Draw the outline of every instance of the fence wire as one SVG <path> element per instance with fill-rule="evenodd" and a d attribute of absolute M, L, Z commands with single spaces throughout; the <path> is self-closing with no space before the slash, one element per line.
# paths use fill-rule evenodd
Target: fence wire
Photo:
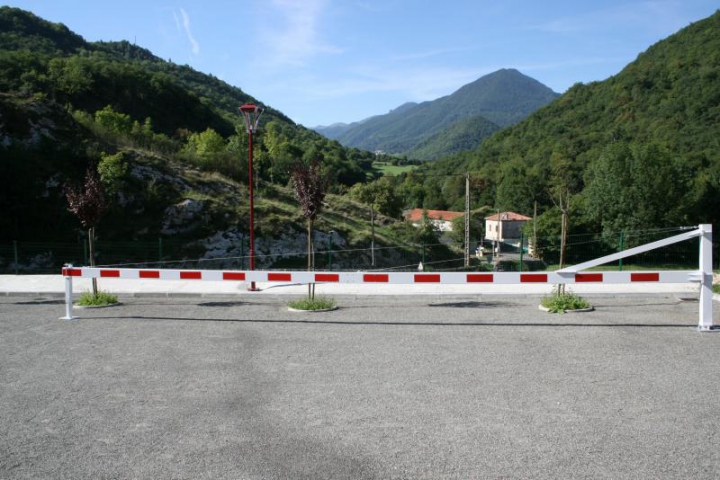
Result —
<path fill-rule="evenodd" d="M 499 253 L 490 241 L 472 244 L 469 266 L 465 265 L 464 246 L 445 238 L 435 244 L 415 245 L 362 245 L 351 248 L 340 248 L 327 245 L 323 248 L 316 247 L 313 254 L 315 270 L 355 271 L 359 270 L 434 271 L 512 271 L 555 270 L 560 268 L 560 236 L 538 237 L 536 246 L 528 239 L 499 243 Z M 233 246 L 230 253 L 214 253 L 195 241 L 185 241 L 169 238 L 159 238 L 153 241 L 96 241 L 95 264 L 99 266 L 137 268 L 249 269 L 250 265 L 249 246 L 246 239 Z M 90 264 L 87 243 L 80 240 L 76 242 L 16 242 L 0 244 L 0 274 L 36 274 L 58 273 L 65 263 L 83 267 Z M 564 265 L 572 265 L 672 236 L 687 228 L 674 228 L 625 232 L 568 235 Z M 697 269 L 699 246 L 697 238 L 631 257 L 596 268 L 601 270 L 684 269 Z M 306 251 L 286 251 L 279 248 L 255 252 L 255 268 L 262 269 L 306 270 L 309 264 Z M 720 270 L 720 241 L 713 244 L 713 267 Z"/>

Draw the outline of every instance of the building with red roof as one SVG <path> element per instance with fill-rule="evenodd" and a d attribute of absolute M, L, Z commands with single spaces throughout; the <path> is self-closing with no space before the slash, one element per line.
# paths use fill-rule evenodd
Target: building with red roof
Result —
<path fill-rule="evenodd" d="M 464 212 L 459 212 L 436 210 L 414 209 L 404 213 L 405 219 L 411 222 L 414 226 L 419 227 L 423 217 L 423 212 L 427 212 L 428 219 L 441 231 L 452 231 L 452 225 L 451 223 L 453 219 L 464 215 Z"/>
<path fill-rule="evenodd" d="M 515 241 L 520 239 L 521 230 L 525 222 L 533 219 L 524 215 L 513 212 L 500 212 L 493 215 L 486 217 L 485 239 L 490 241 L 509 242 Z"/>

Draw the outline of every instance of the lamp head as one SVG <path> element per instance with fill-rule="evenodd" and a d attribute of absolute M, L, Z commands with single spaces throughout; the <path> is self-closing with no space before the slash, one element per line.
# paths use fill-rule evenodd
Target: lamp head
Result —
<path fill-rule="evenodd" d="M 250 134 L 257 129 L 260 117 L 264 111 L 264 109 L 253 104 L 244 104 L 239 107 L 240 112 L 244 115 L 247 131 Z"/>

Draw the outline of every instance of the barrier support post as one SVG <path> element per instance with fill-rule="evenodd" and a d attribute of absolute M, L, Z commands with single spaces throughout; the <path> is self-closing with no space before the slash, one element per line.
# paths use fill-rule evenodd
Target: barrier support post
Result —
<path fill-rule="evenodd" d="M 713 316 L 712 312 L 713 302 L 712 281 L 713 277 L 712 262 L 712 224 L 703 224 L 699 226 L 702 233 L 700 240 L 700 248 L 699 269 L 701 274 L 699 320 L 698 330 L 703 331 L 713 331 Z"/>
<path fill-rule="evenodd" d="M 63 320 L 73 320 L 79 317 L 72 315 L 72 278 L 69 274 L 65 269 L 72 268 L 72 265 L 66 265 L 63 271 L 64 276 L 65 280 L 65 293 L 66 315 L 58 319 Z"/>

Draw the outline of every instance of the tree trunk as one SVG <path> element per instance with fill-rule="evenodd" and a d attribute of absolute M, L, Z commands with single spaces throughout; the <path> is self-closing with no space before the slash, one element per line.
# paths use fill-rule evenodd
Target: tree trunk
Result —
<path fill-rule="evenodd" d="M 312 271 L 314 268 L 314 257 L 312 245 L 312 241 L 313 221 L 308 218 L 307 243 L 307 253 L 308 267 L 308 271 Z M 314 301 L 314 283 L 308 283 L 308 298 Z"/>
<path fill-rule="evenodd" d="M 374 269 L 375 265 L 375 251 L 374 253 L 375 247 L 375 225 L 374 218 L 375 220 L 375 215 L 374 202 L 371 206 L 371 265 Z"/>
<path fill-rule="evenodd" d="M 95 229 L 96 228 L 92 227 L 88 229 L 89 258 L 91 267 L 95 267 L 95 256 L 94 247 L 95 233 Z M 97 297 L 98 292 L 97 283 L 97 279 L 93 277 L 92 280 L 92 289 L 93 297 Z"/>
<path fill-rule="evenodd" d="M 561 236 L 560 269 L 564 268 L 566 257 L 566 249 L 569 226 L 569 192 L 566 199 L 560 198 L 560 206 L 562 214 L 561 223 Z M 565 284 L 560 284 L 558 290 L 558 294 L 565 294 Z"/>

